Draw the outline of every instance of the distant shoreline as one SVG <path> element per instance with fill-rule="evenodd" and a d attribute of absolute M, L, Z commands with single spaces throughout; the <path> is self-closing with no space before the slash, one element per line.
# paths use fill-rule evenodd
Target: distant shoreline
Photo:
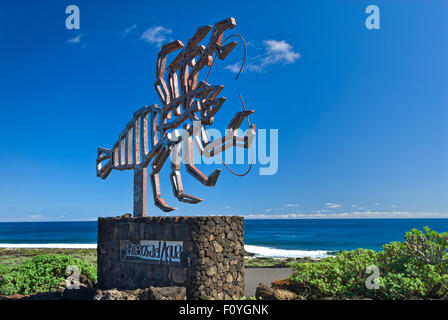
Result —
<path fill-rule="evenodd" d="M 448 232 L 448 219 L 393 219 L 351 220 L 347 219 L 329 220 L 250 220 L 245 221 L 244 239 L 246 251 L 258 257 L 287 258 L 300 258 L 309 257 L 315 259 L 321 259 L 341 251 L 362 248 L 376 250 L 382 250 L 384 244 L 396 241 L 403 241 L 404 234 L 414 228 L 422 229 L 425 225 L 438 232 Z M 89 222 L 57 222 L 0 223 L 0 248 L 5 248 L 82 249 L 96 250 L 98 227 L 95 221 Z"/>
<path fill-rule="evenodd" d="M 282 249 L 250 245 L 245 245 L 245 250 L 256 257 L 285 258 L 301 258 L 308 257 L 314 259 L 326 258 L 332 254 L 330 252 L 323 250 L 294 250 Z M 68 243 L 26 244 L 0 243 L 0 248 L 9 249 L 97 249 L 97 244 L 82 244 L 76 243 L 72 244 Z"/>
<path fill-rule="evenodd" d="M 249 217 L 242 215 L 245 221 L 249 220 L 254 221 L 267 221 L 278 220 L 282 221 L 309 220 L 317 221 L 322 220 L 330 221 L 349 220 L 357 221 L 362 220 L 366 221 L 379 220 L 448 220 L 448 216 L 405 216 L 403 217 L 397 216 L 387 217 L 389 216 L 373 217 L 339 217 L 335 218 L 334 216 L 324 217 L 300 217 L 292 218 L 278 217 L 278 215 L 271 217 L 263 216 L 265 217 Z M 98 218 L 89 220 L 34 220 L 0 221 L 0 223 L 23 223 L 27 224 L 36 223 L 74 223 L 97 222 L 99 218 L 103 218 L 98 216 Z M 219 216 L 228 216 L 226 215 L 216 215 Z M 193 215 L 190 217 L 199 217 Z"/>

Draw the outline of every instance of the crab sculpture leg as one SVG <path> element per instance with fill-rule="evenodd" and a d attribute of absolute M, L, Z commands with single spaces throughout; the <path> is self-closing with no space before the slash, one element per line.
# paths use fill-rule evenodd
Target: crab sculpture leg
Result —
<path fill-rule="evenodd" d="M 255 125 L 251 125 L 243 137 L 239 136 L 237 131 L 246 117 L 255 112 L 254 110 L 244 110 L 246 111 L 237 112 L 234 117 L 230 122 L 228 126 L 228 133 L 224 137 L 220 139 L 216 139 L 206 144 L 203 149 L 203 155 L 208 158 L 219 154 L 232 147 L 242 147 L 246 149 L 252 144 L 254 139 L 256 135 L 255 129 Z"/>
<path fill-rule="evenodd" d="M 150 174 L 150 179 L 152 187 L 154 200 L 155 205 L 165 212 L 169 212 L 175 210 L 176 208 L 168 206 L 166 202 L 161 198 L 161 194 L 159 177 L 159 173 L 167 159 L 170 153 L 170 149 L 168 147 L 164 146 L 160 152 L 156 157 L 151 165 L 152 171 Z"/>
<path fill-rule="evenodd" d="M 184 193 L 180 169 L 181 139 L 178 139 L 178 134 L 176 129 L 173 134 L 177 138 L 173 141 L 169 135 L 163 138 L 162 146 L 151 164 L 152 171 L 150 174 L 150 180 L 152 187 L 154 202 L 156 206 L 165 212 L 169 212 L 175 210 L 176 208 L 169 206 L 161 196 L 161 191 L 159 177 L 159 173 L 167 159 L 171 154 L 171 169 L 170 178 L 174 195 L 179 201 L 192 204 L 201 202 L 203 199 Z"/>
<path fill-rule="evenodd" d="M 171 162 L 171 171 L 170 176 L 174 195 L 179 201 L 194 204 L 201 202 L 203 199 L 184 193 L 183 188 L 181 175 L 180 171 L 181 153 L 181 144 L 177 143 L 173 148 L 171 155 L 172 155 Z M 177 136 L 177 131 L 175 133 Z"/>

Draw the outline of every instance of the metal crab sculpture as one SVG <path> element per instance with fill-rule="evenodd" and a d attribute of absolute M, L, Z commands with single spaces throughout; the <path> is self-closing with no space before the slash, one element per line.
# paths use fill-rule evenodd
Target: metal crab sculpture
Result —
<path fill-rule="evenodd" d="M 223 46 L 222 39 L 224 31 L 236 27 L 235 18 L 228 18 L 215 24 L 213 28 L 209 26 L 199 27 L 193 37 L 185 45 L 179 40 L 163 45 L 157 59 L 155 89 L 163 106 L 153 105 L 144 107 L 134 113 L 133 117 L 128 123 L 111 149 L 98 148 L 96 161 L 97 167 L 97 176 L 105 180 L 112 170 L 134 170 L 134 216 L 146 216 L 147 168 L 151 168 L 150 177 L 155 205 L 165 212 L 175 210 L 162 199 L 159 180 L 159 173 L 167 159 L 171 154 L 171 169 L 170 178 L 174 194 L 179 201 L 194 204 L 203 200 L 184 192 L 180 170 L 180 148 L 182 142 L 184 147 L 182 159 L 188 173 L 206 186 L 215 186 L 221 170 L 217 169 L 206 177 L 194 164 L 193 153 L 195 144 L 202 155 L 209 157 L 216 155 L 233 146 L 247 148 L 251 145 L 255 136 L 255 125 L 250 125 L 243 137 L 238 136 L 238 129 L 242 123 L 254 110 L 245 110 L 236 113 L 228 125 L 228 132 L 225 137 L 210 141 L 205 127 L 213 124 L 215 116 L 227 98 L 218 96 L 224 87 L 220 85 L 210 85 L 204 81 L 198 82 L 199 71 L 205 66 L 211 67 L 214 61 L 213 54 L 223 60 L 237 46 L 235 41 Z M 182 49 L 167 67 L 167 55 Z M 208 34 L 212 30 L 207 46 L 200 45 L 200 41 Z M 180 135 L 178 129 L 183 123 L 184 134 Z"/>

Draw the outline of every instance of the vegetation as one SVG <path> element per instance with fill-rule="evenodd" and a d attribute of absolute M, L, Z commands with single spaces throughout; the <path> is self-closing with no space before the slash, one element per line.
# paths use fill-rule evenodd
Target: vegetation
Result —
<path fill-rule="evenodd" d="M 318 263 L 296 263 L 292 265 L 293 271 L 292 278 L 296 291 L 307 298 L 318 299 L 326 297 L 353 297 L 358 296 L 379 299 L 439 298 L 448 297 L 448 233 L 438 233 L 425 227 L 424 232 L 414 229 L 406 233 L 404 242 L 394 242 L 384 245 L 381 251 L 362 249 L 337 253 L 335 257 L 330 257 L 322 260 Z M 378 274 L 373 273 L 377 267 Z M 367 266 L 372 269 L 366 271 Z"/>
<path fill-rule="evenodd" d="M 313 259 L 309 257 L 299 258 L 283 258 L 261 257 L 246 257 L 244 262 L 245 268 L 291 268 L 292 265 L 298 263 L 303 263 L 310 262 L 310 263 L 319 261 L 319 259 Z"/>
<path fill-rule="evenodd" d="M 258 297 L 258 298 L 254 296 L 251 296 L 249 297 L 244 296 L 239 299 L 240 300 L 251 300 L 255 301 L 258 300 L 262 300 L 262 297 Z"/>
<path fill-rule="evenodd" d="M 90 263 L 74 257 L 63 255 L 38 255 L 12 269 L 3 265 L 0 269 L 0 294 L 4 295 L 21 294 L 31 294 L 56 290 L 64 283 L 67 276 L 66 271 L 68 266 L 77 266 L 81 274 L 85 275 L 90 281 L 96 281 L 96 269 L 94 265 Z"/>
<path fill-rule="evenodd" d="M 85 261 L 96 265 L 97 255 L 97 249 L 80 249 L 58 248 L 44 248 L 40 249 L 30 248 L 0 248 L 0 275 L 2 266 L 10 268 L 10 269 L 18 267 L 21 264 L 39 255 L 65 255 L 81 259 Z"/>
<path fill-rule="evenodd" d="M 248 258 L 245 258 L 245 267 L 248 268 L 281 268 L 290 267 L 291 263 L 296 261 L 296 259 L 292 258 L 283 259 L 266 257 L 252 257 Z"/>

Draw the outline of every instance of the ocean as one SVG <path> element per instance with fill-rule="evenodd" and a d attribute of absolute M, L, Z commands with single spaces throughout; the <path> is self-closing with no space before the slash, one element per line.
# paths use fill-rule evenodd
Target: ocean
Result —
<path fill-rule="evenodd" d="M 380 250 L 382 245 L 394 241 L 403 241 L 404 233 L 413 228 L 422 229 L 425 225 L 438 232 L 448 232 L 448 219 L 318 219 L 308 220 L 303 219 L 291 220 L 258 220 L 246 219 L 245 224 L 245 249 L 259 256 L 282 257 L 308 257 L 320 258 L 332 255 L 335 251 L 362 248 Z M 8 222 L 0 223 L 0 247 L 48 247 L 95 248 L 97 240 L 97 221 L 87 221 L 85 222 Z"/>

